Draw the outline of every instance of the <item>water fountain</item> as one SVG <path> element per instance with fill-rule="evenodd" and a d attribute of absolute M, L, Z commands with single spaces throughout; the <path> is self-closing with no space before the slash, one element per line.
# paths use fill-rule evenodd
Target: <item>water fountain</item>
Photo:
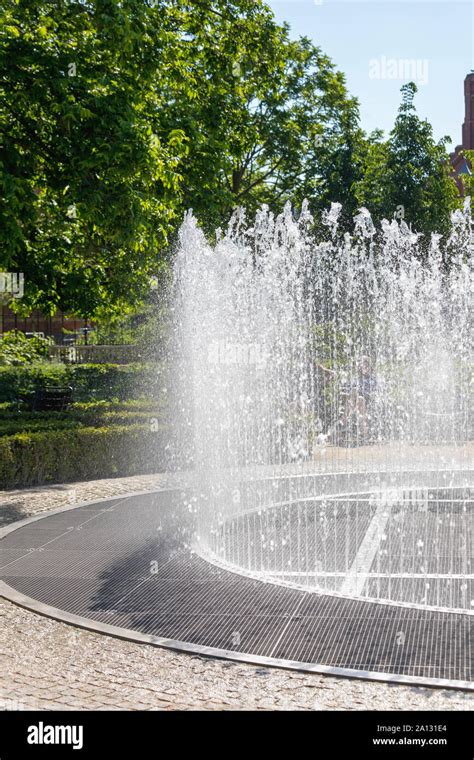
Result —
<path fill-rule="evenodd" d="M 190 213 L 184 222 L 176 267 L 180 344 L 190 380 L 188 392 L 194 399 L 195 463 L 199 478 L 200 519 L 197 552 L 220 566 L 259 579 L 325 593 L 436 609 L 474 612 L 472 482 L 472 269 L 470 205 L 467 200 L 463 211 L 455 212 L 451 236 L 443 246 L 438 235 L 426 243 L 403 222 L 385 222 L 378 232 L 365 208 L 356 215 L 353 234 L 338 233 L 339 205 L 334 204 L 323 220 L 327 232 L 317 240 L 306 204 L 297 220 L 288 204 L 278 218 L 263 207 L 252 225 L 246 224 L 244 211 L 236 211 L 225 234 L 218 230 L 216 245 L 210 245 Z"/>

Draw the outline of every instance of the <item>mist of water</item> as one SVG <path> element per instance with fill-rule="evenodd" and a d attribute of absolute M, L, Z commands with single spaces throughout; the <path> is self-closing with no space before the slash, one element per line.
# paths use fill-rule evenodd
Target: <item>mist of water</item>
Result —
<path fill-rule="evenodd" d="M 367 576 L 387 553 L 387 569 L 377 575 L 392 578 L 404 573 L 404 535 L 414 539 L 407 572 L 426 581 L 428 560 L 432 575 L 449 575 L 455 566 L 441 559 L 439 519 L 448 520 L 448 501 L 461 516 L 451 527 L 453 534 L 472 535 L 472 513 L 465 497 L 467 480 L 458 478 L 472 467 L 472 289 L 473 283 L 470 201 L 452 215 L 452 232 L 447 240 L 435 235 L 428 242 L 401 221 L 384 221 L 377 230 L 367 210 L 359 210 L 351 234 L 339 231 L 340 205 L 332 204 L 317 230 L 305 203 L 297 220 L 289 205 L 276 217 L 265 207 L 248 223 L 243 210 L 236 211 L 224 233 L 218 229 L 214 244 L 208 241 L 190 212 L 182 225 L 175 268 L 176 308 L 181 370 L 186 374 L 185 428 L 193 437 L 193 459 L 201 502 L 200 543 L 222 562 L 270 577 L 295 578 L 299 584 L 355 595 L 399 599 L 402 592 L 370 590 L 370 583 L 350 581 L 358 571 L 358 547 L 375 531 L 373 562 L 362 570 Z M 357 475 L 357 499 L 339 501 L 339 510 L 328 515 L 324 499 L 341 492 L 341 476 Z M 437 504 L 433 525 L 426 515 L 429 498 Z M 464 542 L 463 578 L 472 573 Z M 406 594 L 415 603 L 428 584 Z M 470 607 L 471 591 L 464 588 L 464 601 L 453 605 Z M 389 553 L 385 540 L 393 534 Z M 288 544 L 295 546 L 288 559 Z"/>

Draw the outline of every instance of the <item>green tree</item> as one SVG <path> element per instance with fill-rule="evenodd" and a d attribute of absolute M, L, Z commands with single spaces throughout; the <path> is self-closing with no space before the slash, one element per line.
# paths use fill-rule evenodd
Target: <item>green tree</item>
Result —
<path fill-rule="evenodd" d="M 460 206 L 460 196 L 453 177 L 446 145 L 451 141 L 447 137 L 435 143 L 432 127 L 426 120 L 419 119 L 413 102 L 417 89 L 413 82 L 401 87 L 403 98 L 394 127 L 387 141 L 382 142 L 380 133 L 376 133 L 369 143 L 363 177 L 354 186 L 354 192 L 359 204 L 367 207 L 377 220 L 396 218 L 403 219 L 416 231 L 428 234 L 432 232 L 447 233 L 450 227 L 450 213 Z"/>
<path fill-rule="evenodd" d="M 155 115 L 162 102 L 155 72 L 166 69 L 172 54 L 168 24 L 172 12 L 165 1 L 149 5 L 141 0 L 37 0 L 6 0 L 0 15 L 0 268 L 25 272 L 25 295 L 21 307 L 26 310 L 36 307 L 52 313 L 58 308 L 86 316 L 122 310 L 139 301 L 147 285 L 150 272 L 156 269 L 157 251 L 166 243 L 168 230 L 179 209 L 180 162 L 186 150 L 185 134 L 172 128 L 158 136 L 154 130 Z"/>
<path fill-rule="evenodd" d="M 474 176 L 473 172 L 474 162 L 474 151 L 465 150 L 460 154 L 465 158 L 464 168 L 458 179 L 461 184 L 463 196 L 471 198 L 471 209 L 474 209 Z"/>
<path fill-rule="evenodd" d="M 290 41 L 287 27 L 276 24 L 270 9 L 259 0 L 142 0 L 6 0 L 0 19 L 0 268 L 25 272 L 25 298 L 15 306 L 25 311 L 38 307 L 50 314 L 58 308 L 88 317 L 110 317 L 139 304 L 148 288 L 150 276 L 164 259 L 167 245 L 185 209 L 192 207 L 210 229 L 223 222 L 235 205 L 246 205 L 251 213 L 264 201 L 279 210 L 288 198 L 298 205 L 307 194 L 323 206 L 351 186 L 341 170 L 352 172 L 345 136 L 357 120 L 357 103 L 348 97 L 343 78 L 324 54 L 307 40 Z"/>
<path fill-rule="evenodd" d="M 193 208 L 201 220 L 211 228 L 222 222 L 236 205 L 244 205 L 252 214 L 260 204 L 267 203 L 275 210 L 280 210 L 287 199 L 297 206 L 306 195 L 321 206 L 332 200 L 344 200 L 348 193 L 345 173 L 355 170 L 349 164 L 348 136 L 357 135 L 358 110 L 356 101 L 348 96 L 343 75 L 336 71 L 329 58 L 307 39 L 290 40 L 288 26 L 276 24 L 270 9 L 258 0 L 252 2 L 212 3 L 215 12 L 196 14 L 196 3 L 181 3 L 180 46 L 189 50 L 189 72 L 193 82 L 193 99 L 176 96 L 171 82 L 167 97 L 168 106 L 163 114 L 165 132 L 173 125 L 183 130 L 189 138 L 189 154 L 183 167 L 184 183 L 184 205 Z"/>

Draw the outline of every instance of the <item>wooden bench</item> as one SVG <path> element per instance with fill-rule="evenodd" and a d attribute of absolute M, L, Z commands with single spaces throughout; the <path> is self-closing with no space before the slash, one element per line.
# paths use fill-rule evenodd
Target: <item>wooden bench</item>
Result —
<path fill-rule="evenodd" d="M 44 386 L 36 389 L 32 403 L 32 407 L 33 411 L 64 411 L 71 405 L 73 398 L 73 387 Z"/>

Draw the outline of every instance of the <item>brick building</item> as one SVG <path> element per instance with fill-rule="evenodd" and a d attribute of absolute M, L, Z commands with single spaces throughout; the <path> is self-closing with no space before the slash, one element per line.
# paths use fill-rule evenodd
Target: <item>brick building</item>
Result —
<path fill-rule="evenodd" d="M 8 306 L 0 305 L 0 333 L 16 329 L 26 333 L 37 332 L 53 337 L 56 343 L 61 343 L 64 335 L 63 330 L 78 332 L 86 326 L 86 322 L 81 319 L 65 315 L 64 313 L 59 311 L 52 317 L 46 316 L 37 310 L 33 311 L 29 317 L 23 318 L 12 312 Z"/>
<path fill-rule="evenodd" d="M 464 83 L 465 115 L 464 122 L 462 128 L 462 143 L 456 147 L 455 151 L 451 155 L 451 161 L 456 178 L 462 175 L 472 175 L 472 166 L 462 153 L 466 150 L 474 150 L 474 71 L 471 71 L 466 77 Z"/>

